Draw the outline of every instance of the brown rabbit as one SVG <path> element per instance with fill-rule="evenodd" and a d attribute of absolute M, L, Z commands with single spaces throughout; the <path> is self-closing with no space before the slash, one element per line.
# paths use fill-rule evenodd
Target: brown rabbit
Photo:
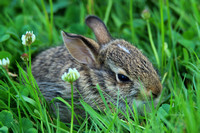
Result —
<path fill-rule="evenodd" d="M 137 105 L 146 104 L 145 99 L 150 99 L 153 95 L 154 105 L 156 106 L 162 90 L 162 86 L 159 77 L 148 59 L 135 47 L 128 42 L 122 39 L 113 39 L 107 29 L 104 23 L 96 16 L 88 16 L 86 19 L 86 23 L 93 31 L 96 37 L 97 42 L 89 38 L 79 35 L 68 33 L 61 31 L 65 46 L 60 46 L 49 49 L 43 52 L 36 57 L 32 64 L 32 71 L 35 78 L 42 93 L 47 101 L 51 101 L 55 97 L 61 97 L 70 103 L 71 95 L 71 89 L 69 83 L 62 81 L 61 77 L 63 73 L 68 71 L 69 68 L 76 68 L 80 74 L 80 78 L 74 82 L 74 99 L 76 99 L 75 104 L 75 113 L 84 117 L 84 110 L 80 110 L 76 105 L 81 105 L 79 99 L 82 97 L 84 101 L 94 108 L 104 109 L 104 104 L 96 87 L 98 83 L 103 92 L 107 93 L 106 99 L 108 100 L 112 97 L 112 102 L 116 104 L 118 95 L 119 95 L 119 104 L 123 109 L 125 106 L 123 99 L 127 99 L 127 103 L 132 107 L 134 100 Z M 60 119 L 66 122 L 70 122 L 71 113 L 67 106 L 60 101 L 56 101 L 55 103 L 59 109 Z M 55 108 L 53 108 L 54 112 Z"/>

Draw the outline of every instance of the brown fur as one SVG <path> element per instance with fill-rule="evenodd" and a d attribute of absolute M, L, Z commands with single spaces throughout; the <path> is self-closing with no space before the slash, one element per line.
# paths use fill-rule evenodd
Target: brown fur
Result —
<path fill-rule="evenodd" d="M 98 83 L 103 92 L 107 93 L 106 99 L 109 99 L 116 104 L 118 93 L 120 97 L 119 104 L 121 108 L 126 107 L 122 99 L 127 99 L 128 103 L 131 107 L 134 101 L 145 103 L 145 95 L 149 98 L 153 93 L 155 104 L 156 105 L 162 90 L 162 86 L 158 76 L 152 65 L 146 57 L 135 47 L 126 41 L 121 39 L 112 39 L 103 22 L 98 18 L 94 16 L 88 16 L 86 20 L 87 25 L 93 30 L 96 36 L 98 43 L 93 40 L 80 35 L 66 33 L 62 32 L 62 34 L 65 46 L 61 46 L 49 49 L 38 55 L 33 62 L 32 67 L 32 71 L 40 89 L 47 101 L 51 101 L 55 97 L 60 96 L 70 103 L 71 93 L 70 84 L 61 80 L 61 77 L 63 73 L 68 71 L 69 68 L 76 68 L 80 74 L 80 78 L 74 82 L 75 89 L 74 93 L 75 105 L 75 113 L 84 116 L 84 110 L 77 109 L 77 105 L 80 105 L 79 100 L 82 97 L 84 101 L 93 107 L 103 109 L 104 105 L 97 89 L 95 88 Z M 61 120 L 68 122 L 70 121 L 70 110 L 60 101 L 55 102 L 59 108 Z M 129 78 L 130 80 L 126 82 L 122 81 L 118 78 L 118 74 L 122 74 Z"/>

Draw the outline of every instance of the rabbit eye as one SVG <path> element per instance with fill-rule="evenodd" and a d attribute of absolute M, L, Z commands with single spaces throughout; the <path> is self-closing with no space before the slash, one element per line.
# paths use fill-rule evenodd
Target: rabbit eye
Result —
<path fill-rule="evenodd" d="M 117 74 L 118 79 L 122 82 L 126 82 L 131 80 L 126 76 L 122 74 Z"/>

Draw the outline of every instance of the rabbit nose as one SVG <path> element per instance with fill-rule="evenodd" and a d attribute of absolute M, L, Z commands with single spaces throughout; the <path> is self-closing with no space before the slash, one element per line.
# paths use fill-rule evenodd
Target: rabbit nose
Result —
<path fill-rule="evenodd" d="M 151 93 L 154 99 L 155 98 L 156 98 L 160 96 L 162 89 L 162 85 L 160 83 L 153 86 L 149 87 L 148 88 L 148 89 Z"/>
<path fill-rule="evenodd" d="M 156 98 L 160 96 L 162 89 L 163 88 L 151 88 L 150 91 L 151 89 L 151 93 L 154 99 L 155 98 Z"/>
<path fill-rule="evenodd" d="M 151 95 L 152 93 L 153 98 L 157 98 L 160 94 L 161 93 L 153 93 L 152 91 Z"/>

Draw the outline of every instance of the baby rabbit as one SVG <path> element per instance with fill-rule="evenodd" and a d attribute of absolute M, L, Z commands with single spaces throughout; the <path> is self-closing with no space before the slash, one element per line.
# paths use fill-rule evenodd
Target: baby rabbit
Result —
<path fill-rule="evenodd" d="M 80 74 L 80 78 L 73 83 L 75 90 L 74 88 L 75 109 L 75 113 L 83 117 L 85 111 L 77 107 L 77 105 L 81 105 L 79 101 L 81 98 L 93 108 L 97 108 L 104 109 L 105 107 L 103 102 L 96 87 L 98 83 L 102 91 L 106 93 L 105 97 L 108 102 L 111 97 L 113 103 L 117 105 L 117 98 L 119 95 L 119 106 L 123 108 L 126 106 L 124 99 L 126 99 L 129 106 L 133 106 L 133 102 L 137 106 L 144 104 L 146 104 L 146 98 L 150 100 L 153 96 L 154 105 L 156 106 L 162 90 L 162 86 L 159 77 L 148 59 L 134 46 L 122 39 L 116 39 L 112 38 L 105 25 L 97 16 L 88 16 L 85 21 L 88 26 L 90 27 L 96 36 L 97 42 L 89 38 L 80 35 L 63 32 L 61 32 L 64 43 L 65 46 L 60 46 L 48 49 L 39 54 L 32 63 L 32 72 L 42 93 L 47 101 L 51 101 L 55 97 L 61 97 L 71 104 L 71 88 L 69 83 L 65 82 L 61 79 L 62 74 L 68 71 L 69 68 L 76 68 Z M 71 112 L 66 105 L 59 101 L 55 101 L 56 108 L 59 108 L 60 119 L 66 122 L 70 122 Z M 56 113 L 54 106 L 53 108 L 54 112 Z"/>

